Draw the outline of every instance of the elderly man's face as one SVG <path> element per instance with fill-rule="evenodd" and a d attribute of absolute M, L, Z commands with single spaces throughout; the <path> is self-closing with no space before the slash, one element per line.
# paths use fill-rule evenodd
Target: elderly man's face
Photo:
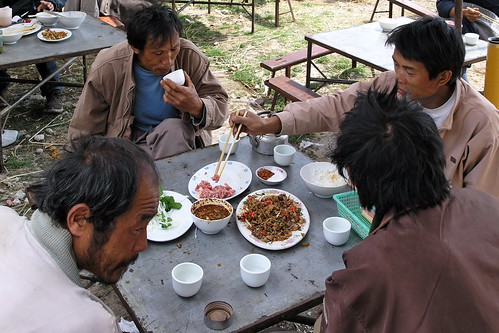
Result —
<path fill-rule="evenodd" d="M 393 54 L 394 68 L 396 73 L 398 85 L 398 93 L 403 96 L 405 96 L 411 100 L 418 100 L 425 108 L 435 108 L 441 106 L 443 103 L 438 93 L 439 89 L 448 82 L 448 78 L 444 72 L 439 74 L 435 79 L 430 80 L 428 71 L 422 62 L 405 59 L 396 48 Z"/>
<path fill-rule="evenodd" d="M 86 251 L 82 249 L 82 255 L 77 260 L 80 268 L 84 268 L 91 272 L 100 278 L 105 282 L 111 284 L 118 281 L 131 263 L 137 259 L 139 252 L 144 251 L 147 247 L 147 233 L 146 228 L 149 221 L 153 218 L 157 211 L 159 196 L 159 184 L 149 176 L 142 176 L 138 190 L 133 200 L 131 209 L 119 217 L 116 222 L 115 227 L 110 233 L 109 238 L 105 244 L 98 244 L 95 240 L 93 226 L 86 243 Z"/>
<path fill-rule="evenodd" d="M 180 39 L 178 33 L 176 33 L 162 45 L 157 45 L 153 40 L 148 39 L 144 48 L 142 51 L 132 47 L 133 51 L 137 54 L 137 59 L 140 67 L 153 73 L 159 76 L 163 76 L 169 73 L 180 50 Z"/>

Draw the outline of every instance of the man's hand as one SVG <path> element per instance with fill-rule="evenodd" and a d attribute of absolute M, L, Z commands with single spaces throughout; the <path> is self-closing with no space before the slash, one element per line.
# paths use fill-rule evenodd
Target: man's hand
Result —
<path fill-rule="evenodd" d="M 54 11 L 54 4 L 52 2 L 48 1 L 42 1 L 44 0 L 40 1 L 40 5 L 37 7 L 37 11 L 40 12 L 44 10 Z"/>
<path fill-rule="evenodd" d="M 464 8 L 462 12 L 463 12 L 463 16 L 471 22 L 474 22 L 479 19 L 481 15 L 479 9 L 477 8 Z"/>
<path fill-rule="evenodd" d="M 278 117 L 263 118 L 252 112 L 248 110 L 246 117 L 241 116 L 244 114 L 244 110 L 239 111 L 231 113 L 229 119 L 229 124 L 234 127 L 234 134 L 236 134 L 238 124 L 242 124 L 241 132 L 245 132 L 249 134 L 256 135 L 261 135 L 269 133 L 277 133 L 281 131 L 281 123 Z"/>
<path fill-rule="evenodd" d="M 167 103 L 173 106 L 179 110 L 191 114 L 195 118 L 202 118 L 203 103 L 198 95 L 196 90 L 189 76 L 184 72 L 185 76 L 185 86 L 181 86 L 168 79 L 166 81 L 161 79 L 160 83 L 163 88 L 165 92 L 163 96 L 163 100 Z"/>

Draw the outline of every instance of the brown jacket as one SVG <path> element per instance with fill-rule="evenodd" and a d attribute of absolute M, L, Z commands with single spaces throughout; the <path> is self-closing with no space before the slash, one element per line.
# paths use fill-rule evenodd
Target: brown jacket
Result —
<path fill-rule="evenodd" d="M 324 313 L 321 325 L 321 332 L 335 333 L 348 332 L 406 332 L 478 332 L 485 333 L 499 332 L 499 290 L 498 286 L 499 266 L 499 201 L 489 194 L 471 189 L 458 189 L 452 191 L 451 197 L 439 206 L 385 221 L 374 233 L 343 255 L 346 269 L 334 272 L 326 281 L 326 291 L 324 301 Z"/>
<path fill-rule="evenodd" d="M 108 49 L 103 50 L 97 55 L 76 107 L 69 128 L 68 137 L 73 138 L 83 134 L 93 134 L 130 139 L 131 133 L 131 127 L 134 118 L 131 113 L 135 95 L 135 82 L 133 74 L 133 62 L 134 54 L 126 40 Z M 228 96 L 225 90 L 210 71 L 208 58 L 190 41 L 181 38 L 180 51 L 171 70 L 182 68 L 190 77 L 200 98 L 204 104 L 206 112 L 206 121 L 204 127 L 195 127 L 196 135 L 200 137 L 202 145 L 211 145 L 211 130 L 221 127 L 228 116 Z M 191 123 L 189 114 L 185 113 L 181 117 Z"/>
<path fill-rule="evenodd" d="M 465 187 L 477 188 L 499 197 L 499 113 L 495 107 L 479 93 L 463 80 L 458 80 L 456 85 L 457 93 L 457 101 L 448 117 L 439 129 L 444 146 L 444 150 L 446 157 L 446 165 L 445 174 L 451 181 L 452 186 L 456 188 Z M 353 108 L 357 95 L 357 91 L 366 91 L 371 88 L 377 91 L 390 90 L 396 83 L 395 71 L 381 73 L 374 81 L 355 83 L 347 90 L 303 102 L 291 103 L 282 112 L 277 114 L 282 124 L 282 134 L 300 134 L 313 132 L 338 131 L 339 122 L 345 113 Z"/>

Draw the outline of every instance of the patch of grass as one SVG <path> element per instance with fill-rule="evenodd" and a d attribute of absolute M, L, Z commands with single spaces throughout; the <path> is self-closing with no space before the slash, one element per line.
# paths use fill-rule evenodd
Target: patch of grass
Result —
<path fill-rule="evenodd" d="M 31 160 L 26 157 L 20 158 L 13 156 L 9 156 L 5 162 L 4 165 L 6 169 L 10 171 L 15 170 L 17 170 L 25 168 L 31 168 L 34 166 Z"/>
<path fill-rule="evenodd" d="M 260 87 L 261 77 L 256 75 L 253 66 L 247 65 L 242 65 L 235 71 L 230 72 L 230 77 L 240 82 L 244 85 L 253 90 L 256 88 L 261 89 L 264 87 Z"/>
<path fill-rule="evenodd" d="M 288 137 L 288 142 L 292 144 L 298 144 L 305 140 L 306 141 L 313 141 L 316 135 L 312 133 L 308 133 L 310 134 L 292 135 Z"/>

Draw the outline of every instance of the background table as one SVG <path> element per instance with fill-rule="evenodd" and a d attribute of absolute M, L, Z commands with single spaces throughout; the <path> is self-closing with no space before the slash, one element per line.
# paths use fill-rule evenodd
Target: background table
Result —
<path fill-rule="evenodd" d="M 342 253 L 359 242 L 360 238 L 352 232 L 346 245 L 334 248 L 325 241 L 322 231 L 322 221 L 328 216 L 338 216 L 334 200 L 318 198 L 307 190 L 299 175 L 301 166 L 313 161 L 298 151 L 293 163 L 285 169 L 289 175 L 284 182 L 274 187 L 292 193 L 304 203 L 310 214 L 310 228 L 306 236 L 300 243 L 289 249 L 274 251 L 261 249 L 248 242 L 240 233 L 235 222 L 235 213 L 231 218 L 228 226 L 216 235 L 206 235 L 192 227 L 186 234 L 176 240 L 163 243 L 149 242 L 149 248 L 141 254 L 135 264 L 131 266 L 117 285 L 117 289 L 132 311 L 134 319 L 143 332 L 209 332 L 203 321 L 203 309 L 209 303 L 217 300 L 229 302 L 234 308 L 235 316 L 233 324 L 223 332 L 255 332 L 321 303 L 325 287 L 324 281 L 333 271 L 343 268 Z M 157 162 L 163 188 L 188 195 L 187 184 L 192 175 L 201 168 L 217 161 L 220 153 L 218 146 L 212 146 L 162 160 Z M 171 284 L 171 271 L 176 264 L 189 261 L 199 264 L 204 270 L 204 278 L 200 292 L 191 298 L 182 298 L 176 295 Z M 248 288 L 239 275 L 239 260 L 248 253 L 260 253 L 265 255 L 273 262 L 269 280 L 262 288 Z M 230 200 L 234 208 L 248 193 L 268 187 L 255 178 L 254 172 L 259 166 L 274 165 L 273 157 L 259 154 L 252 150 L 249 141 L 247 138 L 241 140 L 238 150 L 230 159 L 244 163 L 252 170 L 253 178 L 249 188 L 239 196 Z M 349 190 L 349 186 L 343 186 L 345 191 Z"/>
<path fill-rule="evenodd" d="M 106 23 L 96 18 L 87 15 L 79 29 L 71 30 L 72 35 L 69 39 L 58 42 L 46 42 L 39 40 L 37 36 L 38 32 L 27 36 L 23 36 L 15 45 L 5 45 L 4 50 L 0 57 L 0 69 L 5 69 L 64 59 L 65 63 L 54 73 L 46 78 L 42 81 L 36 80 L 29 80 L 13 78 L 0 78 L 0 81 L 4 81 L 35 84 L 28 91 L 13 103 L 9 104 L 0 111 L 0 126 L 4 127 L 1 120 L 8 112 L 28 97 L 37 91 L 40 86 L 46 83 L 54 76 L 64 70 L 80 56 L 83 56 L 83 81 L 86 80 L 87 67 L 86 66 L 86 55 L 98 53 L 102 49 L 110 47 L 127 39 L 125 32 Z M 56 85 L 61 86 L 83 86 L 83 83 L 73 83 L 57 82 Z M 0 140 L 0 172 L 3 172 L 3 153 Z M 61 28 L 63 27 L 59 21 L 55 27 Z"/>
<path fill-rule="evenodd" d="M 386 71 L 394 69 L 392 57 L 394 46 L 385 46 L 385 44 L 388 34 L 381 29 L 378 22 L 375 22 L 349 28 L 325 32 L 306 36 L 305 38 L 308 42 L 307 71 L 306 76 L 306 85 L 309 89 L 311 82 L 333 83 L 337 82 L 344 83 L 352 83 L 353 81 L 326 78 L 323 74 L 323 78 L 317 78 L 311 77 L 312 66 L 319 70 L 312 61 L 312 48 L 314 44 L 319 45 L 334 52 L 342 55 L 352 60 L 352 67 L 355 67 L 357 62 L 359 62 L 380 71 Z M 481 40 L 474 46 L 465 45 L 466 52 L 464 65 L 467 65 L 485 60 L 487 53 L 487 42 Z M 400 22 L 410 23 L 413 19 L 403 18 L 399 18 Z"/>

